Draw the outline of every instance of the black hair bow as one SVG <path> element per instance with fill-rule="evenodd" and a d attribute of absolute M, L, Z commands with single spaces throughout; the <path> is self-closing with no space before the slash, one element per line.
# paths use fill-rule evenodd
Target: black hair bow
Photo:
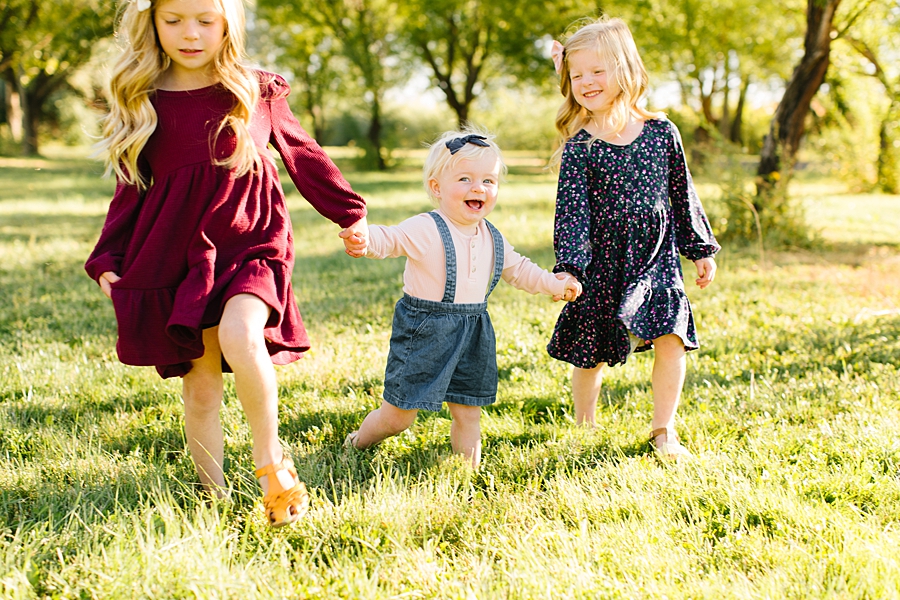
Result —
<path fill-rule="evenodd" d="M 452 139 L 446 142 L 446 145 L 452 156 L 468 143 L 482 147 L 489 147 L 489 143 L 486 143 L 487 137 L 475 134 L 470 134 L 465 136 Z"/>

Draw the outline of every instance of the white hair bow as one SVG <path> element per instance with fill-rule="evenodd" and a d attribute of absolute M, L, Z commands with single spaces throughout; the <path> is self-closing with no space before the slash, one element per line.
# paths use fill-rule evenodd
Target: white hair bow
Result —
<path fill-rule="evenodd" d="M 142 12 L 150 8 L 151 6 L 151 0 L 137 0 L 137 8 L 138 12 Z"/>

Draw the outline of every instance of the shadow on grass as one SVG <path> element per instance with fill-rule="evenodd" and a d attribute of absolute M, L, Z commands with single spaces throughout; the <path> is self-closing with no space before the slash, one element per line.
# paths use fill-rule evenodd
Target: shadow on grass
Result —
<path fill-rule="evenodd" d="M 0 203 L 6 200 L 28 197 L 48 201 L 64 200 L 79 197 L 93 200 L 111 198 L 115 185 L 114 180 L 103 178 L 104 167 L 101 163 L 92 160 L 1 159 L 0 163 L 4 163 L 0 172 Z"/>
<path fill-rule="evenodd" d="M 18 213 L 14 212 L 3 214 L 3 228 L 0 234 L 0 244 L 7 244 L 17 242 L 24 242 L 29 244 L 66 239 L 73 239 L 79 242 L 92 242 L 98 237 L 104 221 L 104 216 L 84 216 L 65 213 L 48 214 L 44 213 L 40 214 L 25 212 Z M 35 257 L 36 262 L 41 257 Z M 83 259 L 88 258 L 86 253 Z"/>

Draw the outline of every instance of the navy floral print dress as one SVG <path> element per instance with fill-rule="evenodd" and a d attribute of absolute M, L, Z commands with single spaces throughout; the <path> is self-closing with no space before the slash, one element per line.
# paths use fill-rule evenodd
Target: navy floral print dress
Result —
<path fill-rule="evenodd" d="M 551 356 L 581 368 L 592 368 L 603 362 L 612 365 L 624 363 L 631 349 L 629 332 L 645 342 L 637 350 L 652 348 L 651 340 L 667 334 L 678 334 L 688 351 L 699 347 L 691 308 L 685 290 L 679 252 L 692 261 L 712 256 L 720 249 L 692 183 L 678 129 L 669 120 L 647 120 L 639 136 L 629 145 L 614 145 L 598 139 L 589 144 L 590 134 L 583 129 L 566 143 L 561 160 L 556 209 L 554 239 L 557 262 L 553 272 L 572 272 L 583 284 L 583 296 L 563 307 L 547 350 Z"/>

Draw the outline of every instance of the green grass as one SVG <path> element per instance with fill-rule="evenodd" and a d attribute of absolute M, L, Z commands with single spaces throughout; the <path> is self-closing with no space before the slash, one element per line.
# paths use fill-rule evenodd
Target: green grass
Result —
<path fill-rule="evenodd" d="M 827 181 L 797 186 L 824 241 L 820 251 L 797 253 L 722 250 L 717 281 L 705 291 L 690 289 L 703 348 L 690 356 L 679 430 L 697 459 L 684 465 L 662 464 L 644 442 L 649 427 L 651 355 L 640 355 L 607 374 L 595 433 L 573 427 L 567 369 L 543 351 L 561 305 L 501 285 L 490 302 L 498 340 L 500 400 L 484 412 L 484 466 L 474 473 L 450 455 L 448 414 L 422 415 L 412 430 L 368 452 L 344 450 L 341 440 L 380 399 L 393 305 L 400 292 L 403 261 L 350 260 L 343 253 L 336 226 L 324 221 L 294 191 L 289 199 L 298 244 L 294 286 L 314 347 L 306 359 L 280 369 L 282 435 L 314 497 L 310 516 L 294 527 L 273 531 L 265 525 L 251 468 L 249 432 L 229 382 L 223 414 L 233 502 L 207 507 L 197 492 L 197 479 L 183 443 L 179 380 L 160 380 L 152 369 L 122 366 L 116 359 L 113 309 L 81 268 L 102 224 L 112 186 L 96 164 L 70 156 L 48 160 L 0 160 L 0 598 L 646 598 L 900 598 L 900 442 L 900 250 L 894 237 L 900 229 L 900 197 L 848 195 Z M 553 265 L 551 244 L 554 179 L 531 166 L 511 172 L 492 219 L 518 249 L 546 267 Z M 355 187 L 370 200 L 370 223 L 393 223 L 428 207 L 414 169 L 388 174 L 348 173 Z"/>

